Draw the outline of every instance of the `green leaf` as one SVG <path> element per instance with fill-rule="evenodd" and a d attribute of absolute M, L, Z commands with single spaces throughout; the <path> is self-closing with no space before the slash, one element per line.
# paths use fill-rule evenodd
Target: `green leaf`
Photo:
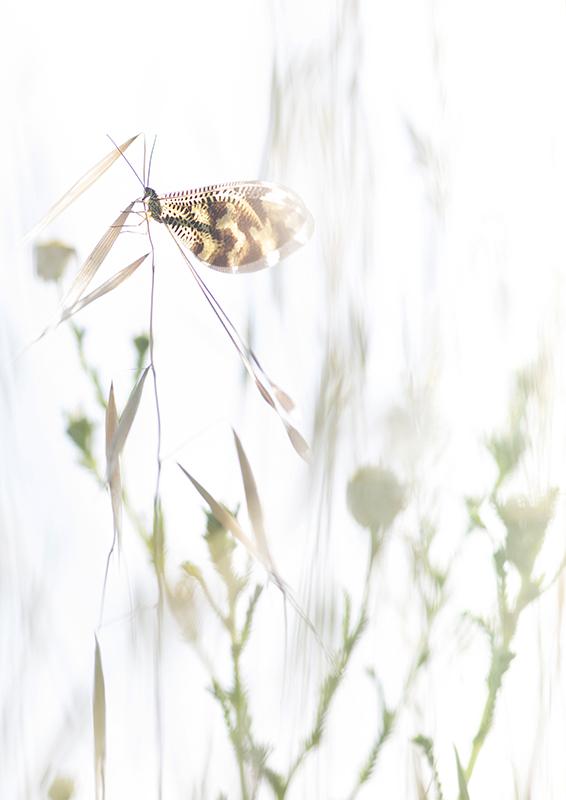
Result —
<path fill-rule="evenodd" d="M 69 417 L 67 423 L 66 433 L 85 457 L 91 457 L 92 438 L 94 427 L 93 423 L 85 416 L 81 416 Z"/>
<path fill-rule="evenodd" d="M 117 460 L 113 472 L 110 476 L 108 483 L 110 491 L 111 505 L 113 517 L 114 532 L 118 546 L 118 552 L 121 548 L 122 508 L 122 498 L 121 477 L 119 463 Z M 118 416 L 114 393 L 113 384 L 111 383 L 107 405 L 105 423 L 106 445 L 106 457 L 108 458 L 111 445 L 114 436 L 118 425 Z"/>
<path fill-rule="evenodd" d="M 456 748 L 453 749 L 455 753 L 458 777 L 459 793 L 458 800 L 470 800 L 468 790 L 466 777 L 461 764 Z"/>
<path fill-rule="evenodd" d="M 508 476 L 514 472 L 526 448 L 526 441 L 521 431 L 517 429 L 505 435 L 499 436 L 494 435 L 487 441 L 487 448 L 496 462 L 499 474 L 497 483 L 501 484 Z"/>
<path fill-rule="evenodd" d="M 497 505 L 497 511 L 507 531 L 505 550 L 506 559 L 514 565 L 524 580 L 530 579 L 536 559 L 544 541 L 549 524 L 554 514 L 554 510 L 558 492 L 557 488 L 552 488 L 543 495 L 533 498 L 522 495 L 513 496 L 503 503 Z"/>
<path fill-rule="evenodd" d="M 258 585 L 250 599 L 246 613 L 245 622 L 241 632 L 240 643 L 241 649 L 243 649 L 249 638 L 252 626 L 253 618 L 258 601 L 263 589 L 264 588 Z"/>
<path fill-rule="evenodd" d="M 269 768 L 264 768 L 263 774 L 274 792 L 275 796 L 278 798 L 283 798 L 285 794 L 286 784 L 282 775 Z"/>
<path fill-rule="evenodd" d="M 158 500 L 154 507 L 154 515 L 152 540 L 153 548 L 153 560 L 156 571 L 159 575 L 163 575 L 164 570 L 165 548 L 165 534 L 163 513 L 161 504 Z"/>
<path fill-rule="evenodd" d="M 95 635 L 95 655 L 93 701 L 94 754 L 95 766 L 95 784 L 96 798 L 104 798 L 105 792 L 106 737 L 106 717 L 105 684 L 99 644 Z"/>
<path fill-rule="evenodd" d="M 480 508 L 483 502 L 483 498 L 466 497 L 465 500 L 469 520 L 468 525 L 468 533 L 478 528 L 485 530 L 486 527 L 481 518 L 480 512 Z"/>

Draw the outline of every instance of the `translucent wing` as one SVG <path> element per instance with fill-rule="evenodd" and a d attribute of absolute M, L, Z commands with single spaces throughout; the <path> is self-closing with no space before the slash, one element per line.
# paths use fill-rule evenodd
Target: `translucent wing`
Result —
<path fill-rule="evenodd" d="M 304 244 L 310 237 L 313 227 L 312 217 L 300 198 L 292 191 L 277 184 L 262 182 L 240 182 L 223 184 L 159 196 L 150 189 L 146 190 L 147 208 L 152 218 L 167 225 L 174 235 L 202 261 L 214 269 L 225 272 L 253 272 L 275 264 Z"/>

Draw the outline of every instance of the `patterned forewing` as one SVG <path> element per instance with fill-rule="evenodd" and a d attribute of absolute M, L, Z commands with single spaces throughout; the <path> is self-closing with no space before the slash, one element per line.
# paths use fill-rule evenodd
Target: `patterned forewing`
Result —
<path fill-rule="evenodd" d="M 253 272 L 273 265 L 305 243 L 313 231 L 312 217 L 299 197 L 292 191 L 277 184 L 261 182 L 243 182 L 219 185 L 160 196 L 161 222 L 166 223 L 174 235 L 202 261 L 217 270 L 231 272 Z"/>

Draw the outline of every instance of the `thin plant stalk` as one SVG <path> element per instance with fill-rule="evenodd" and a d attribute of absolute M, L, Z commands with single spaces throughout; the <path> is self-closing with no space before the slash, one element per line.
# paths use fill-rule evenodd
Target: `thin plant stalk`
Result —
<path fill-rule="evenodd" d="M 324 725 L 333 699 L 340 684 L 353 652 L 362 634 L 367 623 L 367 613 L 371 584 L 371 577 L 380 545 L 377 531 L 371 529 L 369 552 L 361 606 L 356 623 L 352 629 L 344 631 L 344 642 L 334 661 L 334 665 L 332 670 L 325 680 L 322 690 L 314 725 L 310 735 L 305 741 L 301 750 L 296 757 L 287 774 L 282 792 L 278 793 L 279 800 L 287 796 L 290 784 L 309 753 L 319 747 L 324 733 Z M 347 612 L 346 619 L 350 616 Z"/>
<path fill-rule="evenodd" d="M 154 673 L 155 677 L 154 690 L 156 721 L 156 732 L 158 755 L 158 800 L 162 800 L 163 780 L 163 736 L 162 721 L 161 670 L 164 606 L 163 565 L 162 555 L 163 551 L 162 538 L 163 534 L 162 517 L 160 506 L 160 485 L 162 464 L 161 451 L 161 417 L 157 377 L 154 358 L 154 336 L 155 280 L 156 271 L 155 258 L 155 251 L 150 229 L 149 218 L 146 219 L 147 232 L 151 250 L 151 282 L 149 328 L 149 339 L 150 369 L 153 381 L 157 426 L 156 461 L 157 465 L 154 495 L 152 540 L 154 552 L 153 560 L 156 577 L 158 593 L 156 629 L 156 644 L 154 658 Z"/>

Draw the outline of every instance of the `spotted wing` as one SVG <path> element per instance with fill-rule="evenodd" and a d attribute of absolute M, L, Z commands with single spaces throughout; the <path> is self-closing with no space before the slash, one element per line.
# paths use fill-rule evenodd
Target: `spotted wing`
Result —
<path fill-rule="evenodd" d="M 275 264 L 304 244 L 312 234 L 313 220 L 301 199 L 292 191 L 277 184 L 264 182 L 238 182 L 218 185 L 160 196 L 161 221 L 167 225 L 174 235 L 202 261 L 214 269 L 225 272 L 239 273 L 256 271 Z"/>

